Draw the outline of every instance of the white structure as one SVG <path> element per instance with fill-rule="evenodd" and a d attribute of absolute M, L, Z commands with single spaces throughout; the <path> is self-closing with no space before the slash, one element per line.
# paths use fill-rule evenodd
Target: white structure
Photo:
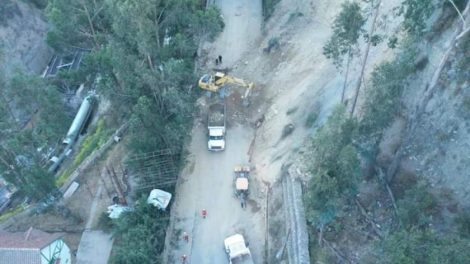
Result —
<path fill-rule="evenodd" d="M 107 213 L 110 219 L 118 219 L 121 215 L 122 213 L 129 212 L 133 211 L 133 209 L 129 207 L 116 204 L 113 205 L 107 207 Z"/>
<path fill-rule="evenodd" d="M 73 144 L 76 139 L 79 135 L 82 130 L 92 111 L 95 100 L 95 98 L 94 94 L 93 94 L 86 96 L 82 103 L 70 127 L 64 140 L 63 139 L 63 144 L 69 145 Z"/>
<path fill-rule="evenodd" d="M 241 234 L 236 234 L 229 237 L 224 240 L 224 244 L 225 250 L 228 256 L 230 264 L 253 264 L 253 260 L 249 249 L 246 245 L 244 238 Z"/>
<path fill-rule="evenodd" d="M 0 264 L 71 264 L 72 261 L 69 247 L 65 243 L 62 239 L 63 234 L 51 234 L 31 228 L 26 232 L 17 232 L 13 233 L 2 231 L 0 231 Z"/>
<path fill-rule="evenodd" d="M 159 189 L 153 189 L 150 193 L 148 199 L 147 198 L 147 203 L 153 205 L 159 209 L 164 210 L 166 209 L 172 197 L 172 194 Z"/>

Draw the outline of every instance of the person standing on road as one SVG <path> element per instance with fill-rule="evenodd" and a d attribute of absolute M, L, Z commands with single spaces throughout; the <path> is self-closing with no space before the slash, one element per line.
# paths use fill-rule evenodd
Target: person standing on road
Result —
<path fill-rule="evenodd" d="M 187 257 L 187 255 L 183 254 L 181 257 L 181 261 L 183 264 L 186 263 Z"/>
<path fill-rule="evenodd" d="M 183 233 L 183 240 L 187 242 L 188 244 L 189 240 L 189 236 L 188 233 L 184 232 Z"/>
<path fill-rule="evenodd" d="M 218 55 L 218 60 L 221 65 L 222 63 L 222 56 L 220 55 Z"/>
<path fill-rule="evenodd" d="M 206 209 L 202 209 L 201 213 L 203 218 L 205 219 L 207 215 L 207 210 Z"/>

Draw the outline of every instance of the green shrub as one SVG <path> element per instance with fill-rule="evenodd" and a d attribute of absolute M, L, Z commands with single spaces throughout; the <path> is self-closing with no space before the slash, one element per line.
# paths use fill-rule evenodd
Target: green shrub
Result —
<path fill-rule="evenodd" d="M 289 108 L 286 113 L 286 115 L 290 115 L 294 113 L 298 110 L 298 107 L 291 107 L 293 108 Z"/>
<path fill-rule="evenodd" d="M 403 0 L 400 13 L 404 15 L 403 28 L 410 34 L 408 35 L 419 37 L 423 35 L 426 31 L 426 23 L 429 18 L 433 12 L 435 8 L 432 0 Z"/>
<path fill-rule="evenodd" d="M 271 16 L 274 11 L 276 4 L 280 2 L 280 0 L 262 0 L 263 10 L 263 16 L 266 21 L 270 16 Z"/>
<path fill-rule="evenodd" d="M 403 223 L 404 227 L 408 229 L 417 228 L 427 228 L 430 223 L 432 219 L 432 215 L 437 212 L 437 201 L 435 197 L 428 191 L 428 187 L 421 182 L 416 185 L 410 189 L 406 191 L 404 197 L 397 202 L 398 212 L 400 218 Z"/>
<path fill-rule="evenodd" d="M 67 180 L 75 169 L 95 150 L 104 145 L 110 136 L 110 132 L 107 130 L 105 130 L 105 123 L 103 119 L 100 119 L 97 123 L 97 125 L 94 131 L 88 135 L 85 139 L 81 144 L 78 152 L 74 159 L 72 164 L 61 173 L 55 180 L 55 185 L 59 187 L 63 185 Z"/>
<path fill-rule="evenodd" d="M 103 119 L 100 119 L 97 123 L 96 129 L 92 134 L 88 135 L 81 145 L 79 151 L 75 157 L 72 167 L 76 167 L 80 165 L 85 159 L 89 155 L 95 150 L 102 146 L 106 141 L 109 134 L 105 129 L 105 124 Z"/>
<path fill-rule="evenodd" d="M 458 216 L 457 216 L 455 221 L 457 225 L 459 233 L 459 235 L 465 238 L 469 238 L 470 240 L 470 212 L 467 211 L 462 213 Z"/>
<path fill-rule="evenodd" d="M 317 120 L 318 116 L 318 113 L 316 112 L 312 112 L 310 113 L 309 113 L 306 119 L 305 123 L 305 127 L 310 128 L 314 125 Z"/>
<path fill-rule="evenodd" d="M 29 2 L 33 4 L 35 6 L 40 9 L 44 9 L 47 6 L 48 0 L 27 0 L 27 2 Z"/>
<path fill-rule="evenodd" d="M 376 244 L 376 249 L 373 253 L 366 256 L 360 263 L 381 263 L 386 264 L 419 263 L 440 264 L 467 263 L 470 258 L 470 251 L 468 250 L 469 240 L 463 239 L 450 235 L 441 236 L 434 231 L 413 229 L 408 231 L 401 230 L 390 235 Z"/>
<path fill-rule="evenodd" d="M 410 75 L 414 73 L 415 65 L 414 63 L 417 53 L 414 49 L 410 48 L 402 53 L 392 62 L 385 62 L 377 66 L 373 71 L 371 75 L 371 84 L 366 91 L 366 96 L 363 108 L 363 115 L 360 124 L 360 129 L 361 133 L 367 136 L 378 132 L 379 133 L 390 124 L 395 116 L 401 108 L 400 105 L 401 96 L 405 86 L 407 85 L 407 80 Z"/>
<path fill-rule="evenodd" d="M 104 231 L 107 232 L 111 231 L 113 227 L 113 222 L 111 218 L 109 218 L 108 214 L 105 212 L 103 212 L 99 217 L 97 226 L 99 229 Z"/>
<path fill-rule="evenodd" d="M 312 177 L 308 185 L 305 197 L 305 201 L 308 221 L 313 225 L 321 228 L 334 220 L 343 204 L 356 194 L 356 188 L 360 174 L 359 159 L 355 148 L 351 145 L 356 125 L 355 120 L 347 117 L 344 106 L 341 105 L 335 109 L 325 124 L 318 131 L 313 141 L 313 146 L 312 153 L 313 159 L 310 165 L 310 170 Z"/>

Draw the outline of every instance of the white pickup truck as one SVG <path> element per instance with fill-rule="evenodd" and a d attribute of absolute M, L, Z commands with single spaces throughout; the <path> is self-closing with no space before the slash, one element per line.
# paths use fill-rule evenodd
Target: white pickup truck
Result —
<path fill-rule="evenodd" d="M 231 264 L 254 264 L 249 248 L 248 248 L 242 235 L 236 234 L 225 239 L 224 242 L 225 250 L 228 256 L 229 262 Z"/>
<path fill-rule="evenodd" d="M 225 149 L 225 138 L 226 124 L 225 107 L 225 103 L 215 103 L 209 106 L 208 121 L 208 150 L 213 151 L 221 151 Z"/>

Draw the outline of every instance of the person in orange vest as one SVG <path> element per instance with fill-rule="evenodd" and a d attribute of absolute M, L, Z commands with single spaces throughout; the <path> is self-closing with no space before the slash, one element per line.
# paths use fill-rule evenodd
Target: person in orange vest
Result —
<path fill-rule="evenodd" d="M 207 215 L 207 210 L 206 209 L 202 209 L 201 213 L 203 218 L 205 219 Z"/>

